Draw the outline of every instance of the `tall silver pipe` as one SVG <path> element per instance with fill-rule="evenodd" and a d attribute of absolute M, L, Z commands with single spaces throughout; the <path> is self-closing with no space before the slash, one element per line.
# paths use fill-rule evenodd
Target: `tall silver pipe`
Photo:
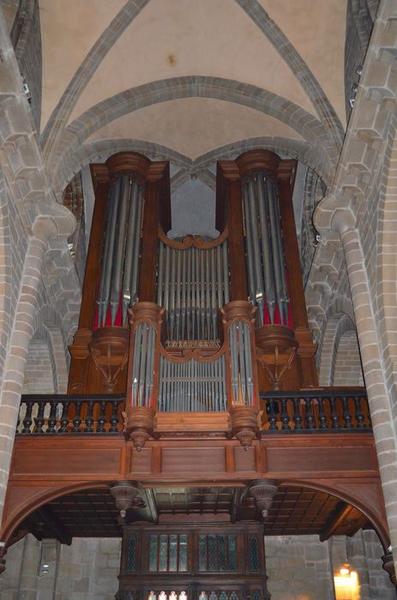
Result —
<path fill-rule="evenodd" d="M 122 176 L 122 180 L 121 199 L 118 213 L 117 224 L 117 239 L 112 267 L 111 285 L 110 296 L 111 318 L 111 324 L 114 325 L 120 301 L 122 281 L 121 282 L 124 255 L 125 241 L 125 231 L 129 204 L 130 184 L 128 176 Z"/>
<path fill-rule="evenodd" d="M 254 270 L 254 263 L 253 244 L 252 235 L 251 218 L 249 206 L 248 183 L 245 183 L 243 187 L 243 196 L 246 233 L 247 256 L 248 278 L 249 291 L 250 297 L 252 302 L 256 302 L 256 282 Z"/>
<path fill-rule="evenodd" d="M 175 315 L 174 332 L 173 339 L 179 340 L 180 316 L 180 305 L 181 283 L 180 279 L 181 265 L 180 266 L 181 258 L 181 254 L 179 250 L 175 249 L 174 251 L 175 259 Z"/>
<path fill-rule="evenodd" d="M 235 403 L 238 399 L 238 365 L 236 339 L 236 322 L 233 322 L 229 329 L 229 344 L 231 359 L 231 377 L 232 389 Z"/>
<path fill-rule="evenodd" d="M 276 230 L 276 234 L 278 258 L 280 273 L 281 285 L 280 300 L 282 308 L 281 314 L 283 323 L 287 323 L 288 317 L 288 294 L 285 271 L 284 258 L 281 230 L 281 220 L 278 196 L 273 184 L 269 181 L 269 196 L 270 202 L 273 208 L 274 215 L 274 219 L 277 225 Z"/>
<path fill-rule="evenodd" d="M 225 304 L 229 303 L 229 278 L 228 255 L 228 248 L 227 241 L 224 241 L 222 245 L 223 257 L 223 274 L 224 288 L 224 300 Z"/>
<path fill-rule="evenodd" d="M 176 264 L 176 259 L 175 250 L 171 248 L 171 262 L 170 285 L 170 304 L 169 308 L 170 320 L 170 332 L 169 334 L 171 339 L 174 339 L 174 334 L 175 312 L 175 292 Z"/>
<path fill-rule="evenodd" d="M 104 313 L 106 312 L 105 302 L 107 301 L 107 296 L 105 289 L 107 274 L 111 266 L 109 263 L 109 253 L 113 216 L 117 208 L 117 205 L 115 199 L 115 191 L 117 185 L 112 187 L 112 189 L 108 199 L 107 217 L 105 237 L 105 241 L 102 259 L 102 268 L 99 293 L 97 301 L 98 309 L 98 325 L 102 326 L 105 319 Z"/>
<path fill-rule="evenodd" d="M 104 300 L 102 316 L 102 320 L 99 324 L 104 327 L 106 320 L 106 316 L 109 302 L 110 288 L 111 275 L 113 263 L 113 258 L 115 247 L 115 241 L 118 210 L 119 212 L 120 197 L 121 181 L 119 177 L 114 185 L 114 193 L 112 199 L 113 208 L 112 213 L 111 223 L 109 231 L 109 243 L 107 256 L 102 268 L 104 269 L 103 302 Z"/>
<path fill-rule="evenodd" d="M 160 241 L 159 246 L 159 258 L 158 269 L 157 292 L 157 304 L 160 306 L 164 306 L 163 288 L 164 282 L 164 277 L 165 249 L 164 245 L 162 241 Z"/>
<path fill-rule="evenodd" d="M 221 248 L 219 244 L 215 249 L 216 255 L 217 278 L 217 291 L 218 303 L 218 307 L 222 307 L 224 304 L 223 280 L 222 277 L 222 263 Z"/>
<path fill-rule="evenodd" d="M 218 337 L 217 326 L 217 292 L 218 284 L 217 280 L 216 259 L 216 248 L 212 248 L 210 251 L 211 261 L 212 284 L 211 295 L 211 301 L 212 323 L 212 339 L 214 340 Z"/>
<path fill-rule="evenodd" d="M 132 264 L 132 271 L 130 277 L 130 286 L 131 304 L 133 304 L 137 301 L 138 283 L 138 274 L 139 260 L 140 248 L 142 225 L 143 207 L 144 203 L 143 188 L 139 186 L 137 196 L 137 207 L 136 226 L 134 232 L 133 257 Z"/>
<path fill-rule="evenodd" d="M 181 254 L 182 254 L 181 259 L 182 263 L 181 272 L 181 331 L 181 339 L 187 339 L 186 324 L 186 316 L 187 294 L 187 289 L 189 284 L 188 280 L 187 265 L 187 251 L 182 249 Z"/>
<path fill-rule="evenodd" d="M 131 304 L 131 287 L 132 283 L 131 279 L 133 259 L 134 244 L 136 235 L 137 202 L 138 196 L 136 182 L 131 182 L 131 194 L 126 237 L 126 245 L 124 263 L 123 285 L 122 294 L 122 300 L 123 314 L 122 323 L 126 324 L 128 306 Z"/>
<path fill-rule="evenodd" d="M 271 231 L 272 250 L 274 271 L 275 278 L 276 298 L 281 320 L 283 320 L 283 309 L 281 300 L 283 296 L 282 271 L 283 271 L 282 260 L 280 253 L 278 238 L 279 228 L 280 225 L 277 221 L 277 214 L 275 211 L 273 192 L 270 184 L 268 184 L 268 193 L 269 211 Z"/>
<path fill-rule="evenodd" d="M 264 288 L 263 275 L 261 265 L 261 261 L 257 220 L 257 208 L 256 210 L 257 201 L 255 193 L 254 181 L 250 180 L 248 184 L 248 197 L 249 195 L 248 204 L 249 204 L 248 208 L 250 212 L 250 220 L 253 252 L 255 280 L 256 283 L 255 288 L 256 297 L 255 299 L 258 306 L 258 310 L 262 315 L 261 320 L 263 323 L 264 297 Z"/>
<path fill-rule="evenodd" d="M 187 273 L 187 283 L 186 306 L 186 337 L 188 340 L 192 339 L 192 269 L 191 260 L 192 254 L 190 249 L 186 251 Z"/>
<path fill-rule="evenodd" d="M 264 183 L 262 174 L 258 174 L 258 200 L 260 219 L 262 250 L 264 277 L 266 301 L 271 323 L 275 322 L 274 320 L 275 295 L 273 270 L 271 256 L 270 237 L 268 223 L 267 199 L 266 199 Z"/>

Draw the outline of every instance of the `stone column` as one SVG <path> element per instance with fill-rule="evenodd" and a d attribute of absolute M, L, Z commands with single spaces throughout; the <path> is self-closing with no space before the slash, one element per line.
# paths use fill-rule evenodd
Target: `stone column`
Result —
<path fill-rule="evenodd" d="M 55 597 L 59 558 L 60 554 L 60 543 L 58 540 L 50 539 L 44 539 L 41 543 L 41 554 L 38 575 L 39 575 L 37 583 L 37 596 L 38 600 L 53 600 Z"/>
<path fill-rule="evenodd" d="M 37 540 L 31 534 L 27 534 L 24 540 L 24 546 L 20 573 L 20 577 L 17 598 L 21 600 L 36 600 L 37 596 L 37 592 L 38 576 L 41 551 L 41 543 Z"/>
<path fill-rule="evenodd" d="M 377 327 L 365 263 L 365 258 L 361 243 L 359 232 L 345 215 L 340 214 L 341 218 L 334 218 L 333 226 L 338 230 L 342 240 L 352 297 L 363 368 L 376 447 L 391 543 L 395 562 L 397 554 L 397 507 L 396 492 L 397 470 L 397 445 L 396 432 L 394 427 L 391 401 L 386 384 L 381 352 L 381 343 L 378 336 Z"/>
<path fill-rule="evenodd" d="M 19 291 L 19 296 L 12 327 L 4 370 L 4 375 L 0 391 L 0 434 L 2 441 L 0 448 L 0 521 L 2 515 L 9 473 L 12 452 L 24 379 L 24 372 L 30 340 L 34 332 L 34 319 L 36 315 L 39 289 L 42 279 L 43 258 L 47 247 L 48 239 L 58 233 L 56 223 L 52 218 L 37 218 L 32 228 L 32 235 L 29 241 L 25 257 Z"/>

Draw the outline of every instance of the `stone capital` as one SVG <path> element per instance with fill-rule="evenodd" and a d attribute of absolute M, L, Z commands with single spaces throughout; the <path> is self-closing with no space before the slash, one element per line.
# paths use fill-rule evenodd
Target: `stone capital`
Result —
<path fill-rule="evenodd" d="M 52 238 L 57 237 L 69 237 L 74 231 L 76 224 L 75 216 L 65 207 L 55 204 L 54 206 L 50 206 L 48 211 L 42 213 L 37 215 L 32 225 L 32 232 L 35 237 L 43 241 L 47 241 Z"/>

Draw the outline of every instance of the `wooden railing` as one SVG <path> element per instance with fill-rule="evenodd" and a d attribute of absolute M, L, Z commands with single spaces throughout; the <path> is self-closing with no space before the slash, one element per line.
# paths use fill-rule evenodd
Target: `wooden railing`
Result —
<path fill-rule="evenodd" d="M 17 431 L 17 435 L 25 435 L 80 434 L 116 434 L 122 431 L 123 425 L 122 413 L 125 408 L 125 396 L 121 395 L 113 396 L 100 396 L 36 395 L 22 395 Z"/>
<path fill-rule="evenodd" d="M 366 392 L 364 388 L 326 388 L 314 390 L 304 390 L 293 392 L 275 391 L 260 394 L 262 412 L 262 428 L 267 433 L 289 433 L 354 432 L 370 431 L 372 429 Z"/>
<path fill-rule="evenodd" d="M 261 393 L 262 425 L 263 434 L 279 433 L 284 434 L 315 433 L 365 432 L 371 430 L 371 424 L 366 393 L 364 388 L 325 388 L 314 390 L 306 390 L 287 392 L 282 391 Z M 17 431 L 17 435 L 92 434 L 117 434 L 123 431 L 123 412 L 125 408 L 125 399 L 124 395 L 112 396 L 22 395 Z"/>

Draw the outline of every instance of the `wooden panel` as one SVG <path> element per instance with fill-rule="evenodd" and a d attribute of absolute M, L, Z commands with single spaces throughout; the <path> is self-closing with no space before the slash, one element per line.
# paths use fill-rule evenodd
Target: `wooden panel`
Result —
<path fill-rule="evenodd" d="M 44 448 L 37 448 L 33 453 L 31 449 L 19 449 L 15 456 L 13 467 L 13 476 L 28 474 L 34 474 L 39 476 L 56 475 L 61 477 L 67 475 L 73 476 L 87 474 L 101 474 L 105 473 L 109 475 L 119 473 L 120 457 L 120 450 L 110 448 L 105 451 L 101 452 L 94 448 L 87 448 L 82 451 L 78 447 L 72 448 L 57 448 L 56 451 L 49 451 Z"/>
<path fill-rule="evenodd" d="M 228 432 L 230 429 L 230 415 L 226 412 L 190 413 L 182 412 L 176 413 L 157 413 L 156 418 L 156 432 L 160 433 L 173 432 L 182 432 L 209 431 Z"/>
<path fill-rule="evenodd" d="M 239 446 L 234 447 L 235 466 L 236 472 L 243 471 L 256 471 L 255 448 L 251 447 L 246 449 Z"/>
<path fill-rule="evenodd" d="M 199 473 L 207 474 L 209 470 L 213 473 L 217 473 L 224 472 L 225 468 L 225 453 L 223 448 L 210 448 L 201 447 L 197 448 L 186 448 L 182 451 L 177 448 L 164 448 L 162 458 L 162 473 L 191 473 L 194 477 Z"/>
<path fill-rule="evenodd" d="M 376 458 L 373 449 L 364 447 L 336 448 L 332 451 L 328 448 L 322 448 L 318 447 L 309 452 L 307 448 L 300 448 L 293 447 L 289 448 L 269 448 L 267 452 L 268 472 L 284 473 L 289 473 L 292 471 L 296 473 L 309 473 L 315 476 L 322 473 L 351 471 L 364 472 L 373 471 L 376 475 L 377 469 Z"/>
<path fill-rule="evenodd" d="M 141 474 L 150 474 L 152 469 L 151 468 L 151 462 L 152 448 L 145 448 L 138 452 L 130 446 L 131 464 L 131 468 L 130 472 L 133 476 L 137 476 Z"/>

